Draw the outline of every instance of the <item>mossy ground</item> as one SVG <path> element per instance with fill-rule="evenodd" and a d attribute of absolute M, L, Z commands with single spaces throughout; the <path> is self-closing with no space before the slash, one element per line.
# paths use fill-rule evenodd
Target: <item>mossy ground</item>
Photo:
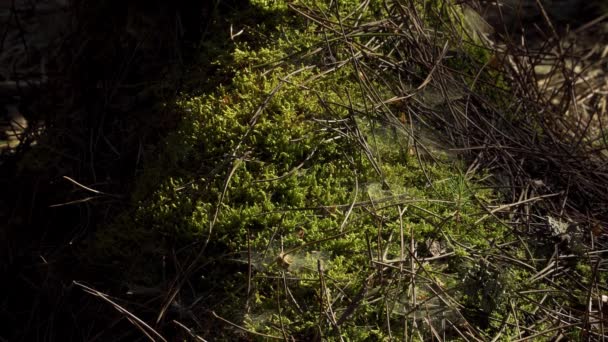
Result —
<path fill-rule="evenodd" d="M 197 268 L 189 274 L 190 294 L 180 298 L 183 306 L 198 304 L 250 332 L 226 329 L 218 335 L 225 337 L 254 333 L 283 338 L 343 340 L 379 340 L 396 336 L 409 336 L 423 340 L 434 333 L 422 323 L 428 317 L 427 327 L 439 327 L 428 310 L 443 310 L 442 316 L 456 322 L 446 332 L 456 339 L 456 330 L 472 324 L 480 334 L 492 334 L 503 328 L 515 299 L 510 295 L 527 273 L 487 262 L 480 256 L 496 253 L 514 239 L 508 228 L 484 209 L 497 201 L 498 195 L 480 185 L 482 175 L 466 174 L 464 164 L 438 148 L 425 155 L 407 131 L 388 124 L 361 85 L 355 63 L 327 64 L 350 56 L 348 45 L 332 45 L 333 57 L 306 54 L 328 42 L 317 23 L 293 16 L 284 2 L 254 2 L 255 6 L 281 14 L 271 28 L 260 23 L 257 33 L 238 43 L 229 63 L 220 66 L 234 75 L 231 81 L 206 94 L 184 95 L 173 107 L 183 118 L 179 128 L 166 139 L 158 159 L 148 163 L 131 201 L 134 205 L 98 234 L 90 249 L 97 260 L 113 260 L 125 266 L 125 282 L 173 290 L 168 285 L 194 262 Z M 335 14 L 327 20 L 381 16 L 380 4 L 373 4 L 367 9 L 354 2 L 326 12 Z M 446 294 L 451 303 L 437 301 L 438 293 Z M 381 83 L 376 85 L 378 94 L 388 93 Z M 481 60 L 489 58 L 484 51 L 475 50 Z M 317 3 L 319 11 L 331 8 Z M 491 82 L 491 75 L 484 73 L 485 81 Z M 455 60 L 452 67 L 463 67 Z M 166 258 L 175 260 L 167 266 Z"/>

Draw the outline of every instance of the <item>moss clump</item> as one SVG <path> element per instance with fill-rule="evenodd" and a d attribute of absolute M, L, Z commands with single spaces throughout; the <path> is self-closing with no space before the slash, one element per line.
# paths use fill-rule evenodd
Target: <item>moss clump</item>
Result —
<path fill-rule="evenodd" d="M 492 201 L 492 192 L 474 187 L 474 177 L 462 175 L 461 164 L 439 154 L 435 161 L 420 163 L 406 133 L 389 126 L 367 105 L 368 97 L 359 86 L 356 69 L 348 63 L 330 72 L 322 60 L 309 56 L 293 60 L 293 52 L 303 52 L 326 41 L 317 33 L 319 27 L 311 23 L 305 28 L 278 28 L 265 47 L 252 48 L 250 42 L 241 44 L 233 53 L 234 64 L 227 65 L 235 74 L 230 85 L 219 86 L 214 93 L 181 98 L 176 107 L 184 117 L 178 129 L 166 140 L 162 156 L 143 173 L 133 200 L 135 207 L 98 235 L 94 248 L 100 255 L 147 266 L 132 268 L 127 276 L 130 281 L 152 285 L 165 283 L 162 256 L 172 253 L 180 261 L 197 263 L 191 286 L 197 297 L 209 298 L 204 307 L 260 333 L 276 336 L 281 334 L 308 339 L 312 337 L 363 339 L 386 339 L 388 324 L 397 332 L 418 308 L 411 306 L 407 283 L 414 280 L 402 270 L 407 262 L 415 273 L 421 273 L 421 287 L 444 286 L 458 289 L 458 279 L 477 266 L 459 268 L 446 262 L 417 264 L 412 260 L 458 251 L 453 259 L 469 258 L 469 251 L 490 250 L 507 235 L 504 227 L 493 219 L 479 220 L 484 209 L 478 204 Z M 491 295 L 457 292 L 451 295 L 462 300 L 482 298 L 484 312 L 490 316 L 502 303 L 483 301 Z M 348 55 L 348 46 L 334 46 L 335 56 Z M 500 287 L 488 280 L 487 291 Z M 379 83 L 377 93 L 389 92 Z M 401 304 L 388 303 L 391 298 Z"/>

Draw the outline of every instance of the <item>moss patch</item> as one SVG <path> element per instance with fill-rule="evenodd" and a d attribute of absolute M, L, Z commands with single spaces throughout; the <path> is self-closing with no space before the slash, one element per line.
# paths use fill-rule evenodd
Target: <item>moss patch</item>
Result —
<path fill-rule="evenodd" d="M 279 25 L 269 33 L 268 44 L 258 47 L 250 41 L 239 44 L 233 55 L 233 63 L 223 66 L 235 72 L 231 84 L 219 86 L 212 94 L 182 97 L 175 107 L 185 117 L 177 130 L 166 139 L 162 155 L 145 169 L 133 198 L 134 209 L 127 211 L 98 235 L 92 249 L 98 257 L 132 265 L 125 274 L 128 282 L 165 287 L 174 275 L 195 264 L 193 273 L 188 275 L 194 298 L 207 298 L 204 307 L 256 333 L 279 337 L 345 339 L 383 339 L 393 333 L 406 334 L 407 324 L 422 319 L 425 308 L 415 305 L 433 299 L 433 291 L 443 291 L 474 308 L 474 314 L 486 317 L 506 308 L 504 293 L 509 285 L 498 276 L 502 270 L 477 264 L 475 252 L 495 250 L 497 243 L 508 239 L 508 231 L 492 217 L 483 218 L 484 206 L 495 200 L 491 192 L 476 186 L 475 177 L 463 174 L 462 165 L 436 150 L 435 157 L 423 160 L 406 132 L 388 124 L 374 108 L 360 84 L 356 67 L 352 63 L 328 64 L 325 58 L 305 53 L 327 42 L 316 23 L 308 22 L 298 28 Z M 379 10 L 345 6 L 335 12 L 359 20 L 355 14 L 373 16 Z M 347 45 L 335 45 L 333 58 L 347 58 L 350 52 Z M 167 267 L 163 262 L 166 255 L 178 261 Z M 377 94 L 389 93 L 381 84 L 377 84 Z M 415 283 L 407 268 L 420 278 Z M 226 331 L 227 337 L 240 332 Z"/>

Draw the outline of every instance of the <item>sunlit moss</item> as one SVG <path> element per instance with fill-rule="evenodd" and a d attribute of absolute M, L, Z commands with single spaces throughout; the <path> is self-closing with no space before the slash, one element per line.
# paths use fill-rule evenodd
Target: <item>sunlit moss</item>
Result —
<path fill-rule="evenodd" d="M 147 266 L 130 269 L 126 276 L 131 282 L 162 283 L 162 256 L 174 253 L 189 261 L 202 247 L 204 252 L 198 259 L 205 277 L 197 285 L 200 291 L 213 291 L 212 297 L 230 298 L 229 305 L 209 301 L 209 309 L 226 315 L 253 330 L 276 336 L 276 326 L 285 326 L 294 335 L 307 339 L 322 332 L 333 339 L 340 335 L 353 340 L 386 338 L 382 307 L 369 301 L 370 293 L 381 298 L 385 284 L 370 281 L 377 267 L 370 262 L 394 263 L 414 252 L 432 256 L 425 246 L 439 240 L 463 260 L 471 250 L 490 250 L 507 232 L 493 217 L 482 218 L 485 212 L 479 204 L 493 201 L 493 192 L 475 187 L 475 177 L 463 175 L 462 164 L 438 150 L 435 159 L 420 164 L 406 134 L 385 126 L 361 105 L 368 100 L 358 85 L 355 69 L 349 64 L 327 75 L 318 56 L 292 57 L 324 41 L 324 36 L 315 34 L 316 26 L 274 29 L 268 44 L 254 49 L 250 43 L 239 43 L 232 56 L 235 63 L 221 66 L 234 72 L 232 81 L 207 94 L 185 96 L 174 106 L 183 118 L 177 130 L 164 141 L 161 155 L 141 176 L 133 200 L 133 207 L 98 235 L 93 248 L 99 256 Z M 504 307 L 503 291 L 506 286 L 495 276 L 499 270 L 483 273 L 477 265 L 462 263 L 460 268 L 443 265 L 422 264 L 423 274 L 440 269 L 470 286 L 474 279 L 485 280 L 475 291 L 453 295 L 471 303 L 479 303 L 488 315 Z M 340 312 L 350 311 L 340 332 L 319 317 L 319 306 L 327 300 Z M 420 250 L 406 252 L 399 240 L 414 241 Z M 285 2 L 257 1 L 257 5 L 284 9 Z M 300 255 L 313 261 L 296 269 L 291 266 Z M 358 7 L 343 6 L 340 10 L 355 11 Z M 402 316 L 390 314 L 389 320 L 399 320 Z M 346 54 L 344 45 L 336 53 Z M 352 304 L 357 295 L 361 303 Z M 249 275 L 248 264 L 255 266 Z M 322 276 L 326 286 L 320 287 Z"/>

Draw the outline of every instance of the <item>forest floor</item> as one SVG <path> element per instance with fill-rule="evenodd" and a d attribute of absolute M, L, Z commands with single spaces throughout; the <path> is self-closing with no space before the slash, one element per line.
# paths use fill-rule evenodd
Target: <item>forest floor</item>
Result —
<path fill-rule="evenodd" d="M 606 131 L 608 18 L 591 8 L 572 27 L 552 18 L 553 12 L 536 7 L 535 21 L 506 29 L 478 3 L 363 1 L 273 1 L 251 0 L 192 4 L 0 2 L 0 19 L 7 23 L 0 51 L 0 100 L 7 112 L 0 126 L 0 246 L 2 285 L 0 341 L 257 340 L 541 340 L 603 340 L 608 309 L 608 274 L 604 257 L 608 251 L 608 143 Z"/>

